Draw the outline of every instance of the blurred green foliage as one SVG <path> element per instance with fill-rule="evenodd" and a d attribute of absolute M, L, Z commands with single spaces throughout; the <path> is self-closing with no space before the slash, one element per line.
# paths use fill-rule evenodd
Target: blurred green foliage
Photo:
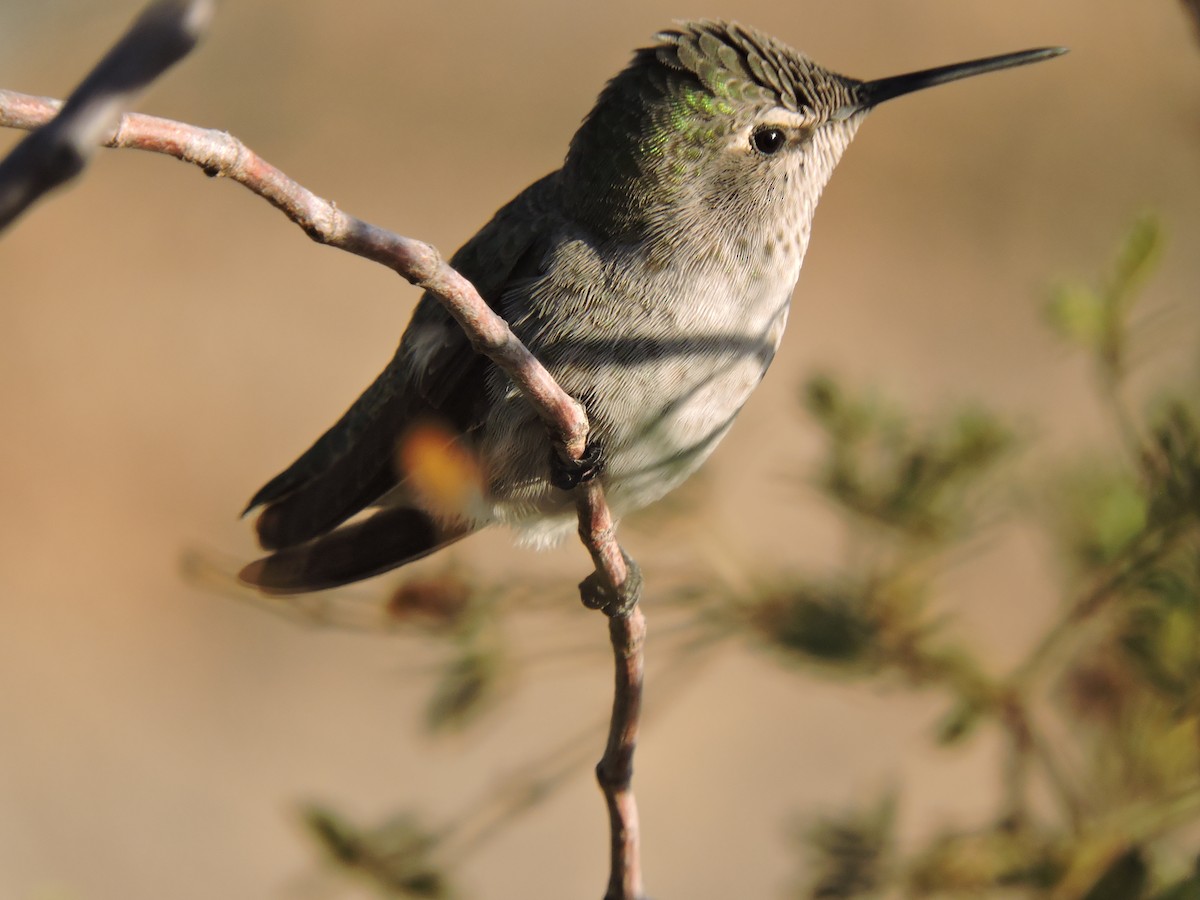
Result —
<path fill-rule="evenodd" d="M 1090 356 L 1119 440 L 1053 473 L 1038 506 L 1055 541 L 1067 582 L 1060 616 L 1011 673 L 987 675 L 969 646 L 950 646 L 920 611 L 933 591 L 936 558 L 970 532 L 972 497 L 985 496 L 999 460 L 1014 447 L 1011 429 L 985 412 L 956 417 L 917 433 L 909 416 L 856 397 L 826 375 L 808 384 L 806 404 L 826 433 L 827 451 L 819 486 L 846 513 L 887 525 L 901 536 L 869 535 L 866 540 L 890 542 L 889 552 L 866 555 L 877 563 L 863 578 L 870 589 L 854 594 L 797 580 L 790 591 L 766 592 L 746 618 L 752 634 L 822 667 L 869 659 L 854 671 L 868 677 L 899 670 L 915 685 L 944 690 L 950 705 L 934 736 L 941 744 L 963 741 L 989 726 L 1005 736 L 1002 803 L 987 823 L 946 830 L 902 855 L 895 852 L 897 816 L 850 815 L 813 827 L 802 844 L 805 876 L 793 897 L 1006 897 L 1156 900 L 1200 896 L 1195 859 L 1200 810 L 1200 428 L 1196 386 L 1162 392 L 1142 409 L 1128 404 L 1126 382 L 1135 348 L 1136 303 L 1162 252 L 1162 230 L 1152 217 L 1135 223 L 1105 278 L 1095 285 L 1072 282 L 1055 287 L 1047 307 L 1047 320 L 1059 334 Z M 1027 798 L 1038 790 L 1053 801 L 1035 808 Z"/>
<path fill-rule="evenodd" d="M 831 376 L 821 375 L 810 380 L 803 391 L 807 408 L 824 431 L 830 448 L 820 476 L 820 486 L 841 506 L 918 541 L 940 542 L 963 530 L 968 507 L 961 495 L 1013 446 L 1013 433 L 995 417 L 980 409 L 965 410 L 919 432 L 904 415 L 873 398 L 853 396 Z"/>
<path fill-rule="evenodd" d="M 369 885 L 387 896 L 412 900 L 452 900 L 456 895 L 449 884 L 442 865 L 434 858 L 438 843 L 437 836 L 421 827 L 413 816 L 402 815 L 370 830 L 361 830 L 334 813 L 320 806 L 310 806 L 303 813 L 306 824 L 322 845 L 330 859 L 343 869 L 361 876 Z"/>
<path fill-rule="evenodd" d="M 504 648 L 501 625 L 502 613 L 498 592 L 480 589 L 457 575 L 446 573 L 435 577 L 407 580 L 398 586 L 387 600 L 386 611 L 392 623 L 418 628 L 443 641 L 448 651 L 440 665 L 436 685 L 426 709 L 426 725 L 434 732 L 461 730 L 471 724 L 495 702 L 505 681 Z"/>
<path fill-rule="evenodd" d="M 817 850 L 817 863 L 800 888 L 806 895 L 825 900 L 838 900 L 873 894 L 886 886 L 892 862 L 896 811 L 895 797 L 888 796 L 882 799 L 875 808 L 807 825 L 800 823 L 796 829 L 798 839 Z"/>
<path fill-rule="evenodd" d="M 1065 282 L 1055 287 L 1046 309 L 1048 323 L 1059 333 L 1093 355 L 1106 379 L 1116 380 L 1124 375 L 1129 356 L 1129 317 L 1143 284 L 1149 278 L 1162 251 L 1163 239 L 1161 227 L 1156 218 L 1146 215 L 1134 224 L 1115 258 L 1110 275 L 1093 286 L 1077 282 Z"/>

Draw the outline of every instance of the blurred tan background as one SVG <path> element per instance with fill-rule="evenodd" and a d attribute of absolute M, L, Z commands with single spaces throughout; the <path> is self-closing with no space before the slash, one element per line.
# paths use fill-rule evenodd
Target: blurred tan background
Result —
<path fill-rule="evenodd" d="M 259 199 L 164 157 L 104 152 L 82 182 L 39 206 L 0 242 L 0 896 L 18 898 L 290 897 L 317 890 L 315 855 L 293 816 L 298 802 L 316 797 L 364 820 L 416 806 L 437 823 L 460 813 L 485 786 L 604 713 L 611 679 L 601 623 L 582 613 L 551 639 L 596 646 L 594 662 L 563 670 L 531 669 L 505 707 L 463 738 L 435 741 L 420 731 L 421 705 L 431 685 L 407 671 L 428 653 L 414 642 L 299 627 L 184 582 L 179 558 L 196 546 L 242 560 L 254 553 L 249 525 L 236 517 L 248 496 L 332 421 L 388 359 L 418 293 L 382 269 L 313 244 Z M 771 373 L 712 462 L 685 521 L 623 534 L 647 575 L 653 661 L 656 568 L 692 564 L 705 579 L 799 564 L 820 570 L 838 551 L 837 531 L 819 499 L 799 482 L 820 449 L 794 398 L 802 376 L 824 366 L 925 410 L 976 397 L 1027 424 L 1049 458 L 1109 437 L 1081 361 L 1052 338 L 1038 319 L 1045 285 L 1054 277 L 1098 272 L 1137 212 L 1159 211 L 1171 240 L 1148 302 L 1167 312 L 1146 382 L 1192 371 L 1200 254 L 1200 45 L 1175 0 L 765 2 L 433 3 L 243 0 L 222 3 L 209 40 L 144 99 L 142 110 L 228 130 L 308 186 L 358 215 L 452 250 L 513 193 L 555 166 L 598 90 L 655 31 L 682 16 L 731 17 L 770 31 L 836 70 L 868 78 L 1031 46 L 1068 44 L 1069 57 L 936 90 L 884 106 L 863 128 L 824 197 L 784 346 Z M 784 829 L 791 818 L 865 801 L 888 784 L 904 785 L 903 825 L 912 834 L 989 809 L 996 790 L 988 739 L 942 754 L 927 746 L 938 703 L 787 675 L 751 653 L 724 652 L 683 694 L 647 695 L 650 717 L 636 765 L 648 884 L 654 897 L 778 897 L 794 871 Z M 461 880 L 477 898 L 599 896 L 607 868 L 606 820 L 587 770 L 467 861 Z M 1052 610 L 1056 575 L 1036 534 L 1000 529 L 982 552 L 943 580 L 957 627 L 981 643 L 994 666 L 1009 662 Z M 61 97 L 128 23 L 138 3 L 44 0 L 0 8 L 0 87 Z M 536 556 L 495 533 L 459 545 L 450 558 L 494 582 L 540 569 L 561 574 L 561 604 L 578 604 L 572 583 L 588 565 L 577 545 Z M 369 605 L 396 577 L 357 591 Z"/>

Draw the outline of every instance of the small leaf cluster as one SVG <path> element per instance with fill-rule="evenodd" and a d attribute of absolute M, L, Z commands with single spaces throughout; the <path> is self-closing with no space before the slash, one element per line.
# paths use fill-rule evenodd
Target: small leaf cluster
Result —
<path fill-rule="evenodd" d="M 819 576 L 802 573 L 778 574 L 732 604 L 753 636 L 786 657 L 845 677 L 897 676 L 911 685 L 952 684 L 959 699 L 947 735 L 967 732 L 976 712 L 995 702 L 974 661 L 947 642 L 929 608 L 940 560 L 976 528 L 977 507 L 991 475 L 1016 447 L 1015 432 L 995 415 L 976 407 L 921 422 L 873 396 L 852 390 L 827 374 L 811 378 L 802 393 L 806 406 L 823 431 L 827 450 L 815 484 L 847 522 L 848 555 L 842 570 Z"/>
<path fill-rule="evenodd" d="M 818 375 L 808 382 L 803 393 L 807 408 L 826 436 L 829 450 L 818 481 L 823 491 L 844 508 L 914 538 L 933 542 L 946 541 L 966 528 L 963 492 L 1013 448 L 1015 434 L 995 416 L 981 409 L 966 409 L 921 431 L 907 418 L 873 398 L 855 396 L 830 375 Z"/>
<path fill-rule="evenodd" d="M 1139 219 L 1130 230 L 1106 278 L 1093 285 L 1078 281 L 1064 281 L 1053 288 L 1046 310 L 1048 323 L 1062 336 L 1078 345 L 1094 357 L 1107 381 L 1117 381 L 1126 373 L 1130 358 L 1130 338 L 1129 317 L 1143 286 L 1152 273 L 1162 252 L 1164 243 L 1161 225 L 1155 217 L 1148 215 Z"/>
<path fill-rule="evenodd" d="M 416 818 L 408 814 L 397 816 L 382 824 L 368 829 L 362 829 L 326 808 L 313 805 L 303 812 L 304 821 L 331 861 L 344 871 L 360 876 L 382 895 L 409 900 L 452 900 L 456 895 L 437 857 L 439 837 L 421 825 Z"/>

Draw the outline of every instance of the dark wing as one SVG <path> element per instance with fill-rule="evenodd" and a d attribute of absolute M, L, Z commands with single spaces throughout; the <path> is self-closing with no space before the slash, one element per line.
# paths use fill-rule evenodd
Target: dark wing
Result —
<path fill-rule="evenodd" d="M 378 558 L 367 567 L 368 558 L 390 555 L 364 545 L 382 529 L 359 530 L 357 539 L 350 537 L 356 526 L 347 526 L 345 535 L 331 531 L 396 487 L 399 482 L 394 463 L 397 442 L 406 430 L 423 419 L 434 419 L 465 434 L 481 425 L 486 409 L 486 377 L 492 363 L 473 351 L 464 333 L 434 297 L 423 296 L 391 362 L 347 412 L 287 469 L 268 482 L 248 504 L 246 512 L 265 505 L 257 526 L 260 542 L 265 549 L 295 548 L 306 553 L 309 569 L 325 547 L 341 546 L 338 584 L 363 578 L 413 559 L 466 533 L 446 533 L 445 528 L 413 526 L 413 545 L 393 537 L 393 557 L 403 548 L 403 555 L 386 565 Z M 495 309 L 507 287 L 516 279 L 534 275 L 555 224 L 557 172 L 533 184 L 503 208 L 452 258 L 451 264 L 473 283 L 484 299 Z M 356 574 L 347 562 L 347 540 L 362 547 L 364 570 Z M 263 564 L 274 557 L 248 567 L 242 578 L 262 585 Z M 318 588 L 293 585 L 292 590 Z"/>

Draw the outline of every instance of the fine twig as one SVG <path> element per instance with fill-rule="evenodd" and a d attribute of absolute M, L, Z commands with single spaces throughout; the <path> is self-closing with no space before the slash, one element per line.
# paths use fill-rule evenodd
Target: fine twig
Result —
<path fill-rule="evenodd" d="M 610 822 L 611 852 L 610 882 L 604 900 L 640 900 L 643 896 L 639 843 L 639 822 L 636 801 L 631 788 L 633 769 L 632 765 L 640 718 L 644 667 L 643 646 L 645 635 L 645 621 L 640 608 L 635 606 L 629 615 L 611 617 L 609 621 L 610 635 L 614 652 L 615 674 L 614 702 L 606 750 L 596 769 L 597 779 L 605 796 Z"/>
<path fill-rule="evenodd" d="M 131 112 L 120 117 L 115 127 L 100 128 L 92 117 L 85 133 L 91 144 L 159 152 L 198 166 L 210 176 L 230 178 L 267 200 L 303 229 L 309 238 L 385 265 L 437 298 L 462 327 L 475 350 L 488 356 L 510 377 L 546 424 L 562 459 L 576 462 L 586 455 L 589 424 L 582 406 L 564 391 L 465 278 L 448 265 L 431 245 L 390 232 L 349 215 L 292 180 L 227 133 Z M 616 542 L 614 522 L 599 481 L 588 480 L 574 488 L 580 535 L 592 558 L 596 571 L 580 585 L 584 602 L 608 614 L 616 668 L 616 688 L 608 745 L 596 773 L 608 807 L 612 834 L 612 867 L 606 900 L 640 900 L 642 893 L 636 806 L 631 789 L 632 761 L 641 708 L 644 619 L 638 607 L 641 576 Z M 59 101 L 0 90 L 0 126 L 47 131 L 44 126 L 65 116 L 83 88 L 65 105 Z M 106 96 L 129 79 L 126 67 L 102 64 L 89 77 L 94 92 Z M 86 154 L 78 154 L 75 175 L 87 160 Z"/>
<path fill-rule="evenodd" d="M 164 154 L 200 167 L 208 176 L 232 179 L 273 204 L 315 241 L 381 263 L 438 298 L 461 325 L 477 351 L 491 358 L 516 384 L 551 429 L 551 433 L 570 459 L 579 459 L 584 451 L 589 426 L 582 407 L 561 388 L 464 277 L 449 266 L 432 245 L 390 232 L 349 215 L 285 175 L 228 133 L 134 112 L 121 117 L 116 126 L 98 137 L 104 147 L 136 149 Z M 25 129 L 38 128 L 53 119 L 62 102 L 0 89 L 0 126 Z"/>
<path fill-rule="evenodd" d="M 213 15 L 213 0 L 159 0 L 146 8 L 125 34 L 85 78 L 62 106 L 61 114 L 25 138 L 0 164 L 0 231 L 44 194 L 78 175 L 119 118 L 145 88 L 195 47 Z"/>

